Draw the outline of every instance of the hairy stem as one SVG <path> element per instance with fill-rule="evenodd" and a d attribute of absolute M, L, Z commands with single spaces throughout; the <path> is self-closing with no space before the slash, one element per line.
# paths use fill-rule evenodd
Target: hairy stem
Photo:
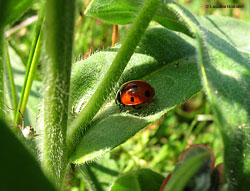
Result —
<path fill-rule="evenodd" d="M 134 51 L 136 47 L 153 17 L 162 0 L 147 0 L 141 10 L 139 14 L 131 28 L 128 35 L 125 40 L 122 46 L 117 54 L 105 76 L 98 87 L 93 95 L 76 119 L 71 123 L 67 136 L 67 144 L 69 147 L 69 151 L 71 155 L 78 143 L 80 138 L 83 131 L 87 126 L 102 106 L 105 102 L 109 95 L 111 90 L 119 79 L 124 70 Z"/>
<path fill-rule="evenodd" d="M 47 177 L 56 184 L 59 189 L 61 188 L 64 180 L 67 168 L 68 160 L 67 156 L 66 137 L 68 110 L 68 104 L 70 84 L 71 65 L 72 59 L 73 40 L 75 16 L 75 0 L 47 0 L 46 9 L 46 26 L 45 30 L 46 44 L 48 59 L 44 64 L 45 68 L 45 82 L 44 105 L 44 128 L 42 162 L 42 166 Z"/>

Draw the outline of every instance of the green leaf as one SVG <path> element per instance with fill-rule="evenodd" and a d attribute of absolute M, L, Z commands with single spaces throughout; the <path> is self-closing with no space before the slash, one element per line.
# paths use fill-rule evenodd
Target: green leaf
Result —
<path fill-rule="evenodd" d="M 140 9 L 142 6 L 145 0 L 141 0 L 137 1 L 129 0 L 123 1 L 125 0 L 118 0 L 114 1 L 106 0 L 95 0 L 91 2 L 91 3 L 87 8 L 85 12 L 86 16 L 92 16 L 97 17 L 103 20 L 114 23 L 115 24 L 125 24 L 132 23 L 138 14 Z"/>
<path fill-rule="evenodd" d="M 230 43 L 217 36 L 217 35 L 203 28 L 203 33 L 206 38 L 206 49 L 204 48 L 206 58 L 204 64 L 201 68 L 204 72 L 202 74 L 203 81 L 207 81 L 204 86 L 217 117 L 218 123 L 221 128 L 225 146 L 225 164 L 227 175 L 229 179 L 229 189 L 243 190 L 246 186 L 250 184 L 249 176 L 250 174 L 250 141 L 248 137 L 250 133 L 249 129 L 250 125 L 250 90 L 250 59 L 244 56 Z"/>
<path fill-rule="evenodd" d="M 126 81 L 136 79 L 142 79 L 148 81 L 154 88 L 156 93 L 155 98 L 156 102 L 151 104 L 147 107 L 136 110 L 126 108 L 122 110 L 114 103 L 114 100 L 108 102 L 104 108 L 98 114 L 93 120 L 89 129 L 82 139 L 77 149 L 72 158 L 75 163 L 82 163 L 95 158 L 121 144 L 131 137 L 140 130 L 156 120 L 165 113 L 177 105 L 182 103 L 193 95 L 201 90 L 201 86 L 194 57 L 194 51 L 193 47 L 181 38 L 176 35 L 176 34 L 162 28 L 156 28 L 147 31 L 141 42 L 140 47 L 137 52 L 141 51 L 146 54 L 137 54 L 133 55 L 124 72 L 121 80 L 118 85 L 120 85 Z M 74 65 L 71 89 L 72 94 L 71 103 L 73 103 L 73 111 L 79 112 L 83 106 L 88 100 L 93 93 L 95 88 L 94 84 L 98 82 L 104 76 L 107 69 L 115 56 L 116 52 L 101 52 L 93 55 L 87 59 Z M 113 97 L 114 99 L 115 92 L 119 87 L 114 88 Z M 150 42 L 151 46 L 147 47 Z M 89 81 L 83 80 L 88 78 Z M 144 55 L 147 54 L 152 56 Z"/>
<path fill-rule="evenodd" d="M 221 31 L 217 25 L 210 21 L 213 25 L 214 30 L 222 34 L 218 35 L 205 28 L 200 26 L 192 17 L 189 17 L 190 13 L 177 5 L 171 4 L 172 9 L 180 14 L 195 35 L 198 45 L 197 49 L 199 61 L 199 65 L 204 88 L 210 101 L 217 119 L 218 124 L 221 129 L 225 149 L 224 156 L 226 176 L 229 183 L 229 190 L 243 190 L 250 184 L 249 180 L 250 172 L 250 146 L 248 137 L 249 135 L 250 120 L 249 116 L 250 110 L 250 95 L 249 91 L 250 83 L 250 60 L 248 54 L 240 52 L 240 48 L 235 48 L 235 44 L 232 40 L 236 41 L 239 46 L 248 50 L 249 44 L 238 43 L 234 34 L 233 40 L 222 31 Z M 248 30 L 250 29 L 249 25 L 244 26 L 238 22 L 236 27 L 232 30 L 236 34 L 244 34 L 239 30 Z M 241 40 L 245 38 L 242 36 Z"/>
<path fill-rule="evenodd" d="M 173 12 L 176 12 L 187 25 L 196 38 L 197 42 L 197 50 L 198 60 L 203 86 L 214 110 L 215 115 L 223 137 L 225 150 L 224 156 L 226 176 L 229 183 L 229 190 L 244 190 L 250 183 L 249 179 L 250 173 L 250 153 L 249 134 L 250 120 L 249 116 L 250 110 L 250 93 L 249 89 L 250 85 L 250 60 L 248 54 L 239 51 L 240 49 L 235 48 L 235 43 L 214 23 L 210 21 L 217 32 L 221 33 L 219 36 L 207 29 L 199 25 L 194 17 L 186 10 L 177 4 L 173 3 L 169 3 L 168 6 Z M 231 31 L 236 34 L 242 34 L 250 29 L 249 25 L 245 26 L 238 22 L 236 27 Z M 241 43 L 236 43 L 243 48 L 248 49 L 249 45 L 249 40 L 247 44 Z M 244 32 L 238 32 L 241 30 L 247 30 Z M 236 35 L 232 35 L 234 40 Z M 241 40 L 245 38 L 242 36 Z"/>
<path fill-rule="evenodd" d="M 205 43 L 203 47 L 205 61 L 201 68 L 204 87 L 215 112 L 216 117 L 221 130 L 224 141 L 225 148 L 224 157 L 226 175 L 229 181 L 229 190 L 244 190 L 247 185 L 249 185 L 250 167 L 249 138 L 248 140 L 250 123 L 250 90 L 250 58 L 249 54 L 250 46 L 250 36 L 248 32 L 250 29 L 250 24 L 230 18 L 222 17 L 205 17 L 201 19 L 202 25 L 207 27 L 210 29 L 201 28 Z M 235 26 L 232 31 L 231 26 Z"/>
<path fill-rule="evenodd" d="M 202 152 L 198 154 L 184 162 L 181 166 L 179 166 L 171 177 L 164 189 L 164 191 L 182 191 L 188 182 L 199 169 L 201 167 L 205 160 L 209 159 L 210 155 L 211 156 L 209 152 Z"/>
<path fill-rule="evenodd" d="M 186 57 L 195 55 L 195 50 L 193 46 L 189 44 L 190 40 L 187 41 L 177 35 L 176 34 L 165 29 L 156 27 L 151 29 L 147 30 L 142 38 L 138 47 L 136 50 L 137 54 L 131 58 L 129 65 L 126 70 L 123 74 L 122 80 L 119 82 L 119 86 L 124 82 L 129 80 L 138 79 L 143 77 L 153 70 L 160 68 L 171 62 L 178 61 L 178 60 Z M 76 113 L 80 112 L 83 107 L 89 99 L 94 92 L 97 87 L 100 80 L 104 76 L 116 54 L 119 49 L 118 48 L 114 48 L 109 51 L 105 51 L 96 53 L 92 55 L 87 59 L 73 64 L 71 82 L 71 91 L 72 92 L 70 99 L 72 111 Z M 137 66 L 138 61 L 142 66 Z M 115 90 L 116 92 L 118 87 L 117 86 Z"/>
<path fill-rule="evenodd" d="M 116 180 L 112 186 L 110 191 L 147 191 L 160 190 L 161 183 L 163 182 L 164 178 L 164 177 L 157 173 L 148 169 L 138 169 L 140 170 L 130 172 L 126 174 L 123 175 Z"/>
<path fill-rule="evenodd" d="M 107 0 L 93 0 L 85 12 L 86 15 L 96 17 L 114 24 L 128 24 L 133 22 L 140 10 L 142 5 L 143 5 L 145 0 L 140 0 L 136 1 L 132 0 L 117 0 L 113 1 Z M 179 20 L 177 16 L 168 10 L 168 9 L 163 2 L 160 7 L 156 13 L 153 19 L 158 22 L 162 25 L 170 29 L 182 32 L 189 35 L 191 34 L 185 25 L 181 22 Z"/>
<path fill-rule="evenodd" d="M 200 16 L 198 17 L 197 17 L 201 25 L 205 28 L 212 32 L 216 35 L 229 43 L 236 48 L 241 51 L 250 52 L 250 33 L 248 32 L 250 29 L 250 23 L 245 22 L 238 19 L 230 18 L 232 17 L 216 16 Z M 232 28 L 233 25 L 233 30 Z"/>
<path fill-rule="evenodd" d="M 167 8 L 166 4 L 162 4 L 162 5 L 158 10 L 154 18 L 154 20 L 163 26 L 167 28 L 172 30 L 181 32 L 186 34 L 192 37 L 192 36 L 189 30 L 183 22 L 179 19 L 178 15 L 174 14 Z"/>
<path fill-rule="evenodd" d="M 209 152 L 210 153 L 210 157 L 205 159 L 204 158 L 201 165 L 199 168 L 185 186 L 185 187 L 184 191 L 186 189 L 194 191 L 198 191 L 202 190 L 205 191 L 209 190 L 210 186 L 210 180 L 211 172 L 214 167 L 213 164 L 214 166 L 215 159 L 211 150 L 203 145 L 194 145 L 182 152 L 181 159 L 180 157 L 180 162 L 178 162 L 172 174 L 172 177 L 175 177 L 175 174 L 181 166 L 187 162 L 195 156 L 205 152 Z"/>
<path fill-rule="evenodd" d="M 24 14 L 27 9 L 31 6 L 34 1 L 35 0 L 0 0 L 0 28 L 12 23 Z"/>
<path fill-rule="evenodd" d="M 43 190 L 50 191 L 55 190 L 48 180 L 45 177 L 40 168 L 40 166 L 37 162 L 20 142 L 10 130 L 10 129 L 0 118 L 0 147 L 1 153 L 0 162 L 1 166 L 0 181 L 0 190 L 28 190 L 45 191 Z"/>

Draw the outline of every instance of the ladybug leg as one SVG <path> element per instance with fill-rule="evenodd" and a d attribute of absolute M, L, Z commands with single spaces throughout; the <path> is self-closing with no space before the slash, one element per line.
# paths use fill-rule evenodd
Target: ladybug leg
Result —
<path fill-rule="evenodd" d="M 121 104 L 119 105 L 120 109 L 125 108 L 125 105 L 123 104 Z"/>
<path fill-rule="evenodd" d="M 123 110 L 121 109 L 125 107 L 125 105 L 118 102 L 116 102 L 120 110 Z"/>
<path fill-rule="evenodd" d="M 141 107 L 141 105 L 133 105 L 132 107 L 135 109 L 140 109 Z"/>
<path fill-rule="evenodd" d="M 156 103 L 157 101 L 157 99 L 152 99 L 151 101 L 152 103 Z"/>
<path fill-rule="evenodd" d="M 117 99 L 115 99 L 116 106 L 117 104 L 120 109 L 121 109 L 121 105 L 123 105 L 119 103 Z"/>

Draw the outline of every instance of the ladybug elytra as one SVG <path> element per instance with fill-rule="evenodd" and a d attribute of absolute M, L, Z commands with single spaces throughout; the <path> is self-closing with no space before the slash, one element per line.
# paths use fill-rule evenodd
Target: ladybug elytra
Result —
<path fill-rule="evenodd" d="M 125 83 L 122 85 L 116 95 L 116 103 L 118 103 L 120 105 L 127 106 L 131 106 L 134 108 L 138 108 L 143 104 L 149 101 L 154 97 L 155 93 L 155 92 L 152 86 L 148 83 L 144 81 L 140 80 L 134 80 Z"/>

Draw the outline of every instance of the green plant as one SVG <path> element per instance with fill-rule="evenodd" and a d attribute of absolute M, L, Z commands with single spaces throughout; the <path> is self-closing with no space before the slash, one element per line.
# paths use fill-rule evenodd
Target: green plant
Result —
<path fill-rule="evenodd" d="M 14 131 L 26 146 L 33 150 L 42 143 L 39 152 L 34 152 L 35 157 L 41 156 L 41 166 L 44 174 L 57 190 L 63 190 L 66 175 L 69 170 L 71 163 L 84 164 L 97 158 L 117 147 L 133 136 L 139 131 L 156 121 L 163 115 L 203 90 L 206 94 L 214 113 L 214 117 L 223 139 L 225 149 L 224 158 L 226 183 L 229 191 L 234 190 L 244 190 L 249 183 L 249 143 L 248 136 L 250 104 L 249 88 L 250 82 L 250 61 L 249 48 L 250 36 L 247 32 L 250 28 L 250 24 L 227 17 L 211 16 L 205 16 L 195 17 L 187 10 L 178 4 L 170 1 L 155 0 L 125 1 L 93 0 L 84 13 L 118 25 L 133 23 L 123 43 L 105 51 L 97 52 L 85 60 L 72 64 L 75 19 L 76 1 L 63 1 L 55 0 L 42 3 L 40 12 L 33 39 L 28 61 L 24 83 L 18 107 L 15 100 L 15 85 L 11 85 L 10 89 L 4 79 L 8 78 L 13 82 L 13 77 L 8 56 L 4 35 L 5 28 L 23 14 L 33 2 L 27 0 L 17 1 L 10 1 L 0 1 L 0 39 L 0 71 L 7 69 L 9 76 L 1 71 L 0 84 L 0 102 L 1 106 L 0 117 L 10 124 L 14 121 L 16 126 L 19 122 L 19 112 L 24 113 L 28 99 L 34 86 L 41 86 L 41 82 L 36 85 L 34 80 L 37 73 L 38 59 L 41 53 L 45 58 L 42 64 L 44 79 L 43 86 L 44 92 L 42 96 L 43 101 L 39 117 L 38 140 L 25 141 L 18 130 Z M 124 82 L 136 79 L 142 79 L 150 83 L 154 87 L 156 102 L 137 110 L 127 108 L 121 109 L 114 103 L 115 93 Z M 154 190 L 160 189 L 160 185 L 164 178 L 159 174 L 148 169 L 143 169 L 129 172 L 116 180 L 110 190 L 114 191 L 145 190 L 148 182 L 152 181 Z M 200 168 L 201 162 L 207 160 L 209 156 L 208 152 L 193 157 L 180 167 L 175 177 L 171 178 L 169 190 L 174 190 L 176 185 L 180 183 L 182 189 Z M 83 165 L 79 167 L 89 185 L 89 190 L 99 190 L 103 189 L 91 174 L 91 169 Z M 5 100 L 15 108 L 11 116 L 6 115 L 7 108 Z M 146 30 L 151 20 L 159 22 L 163 27 L 150 27 Z M 42 42 L 44 42 L 46 51 L 41 52 Z M 237 26 L 233 31 L 231 26 Z M 38 114 L 38 108 L 33 110 Z M 3 65 L 7 60 L 7 66 Z M 6 129 L 6 125 L 0 124 Z M 178 178 L 186 175 L 183 179 Z M 208 179 L 206 184 L 210 183 Z"/>

